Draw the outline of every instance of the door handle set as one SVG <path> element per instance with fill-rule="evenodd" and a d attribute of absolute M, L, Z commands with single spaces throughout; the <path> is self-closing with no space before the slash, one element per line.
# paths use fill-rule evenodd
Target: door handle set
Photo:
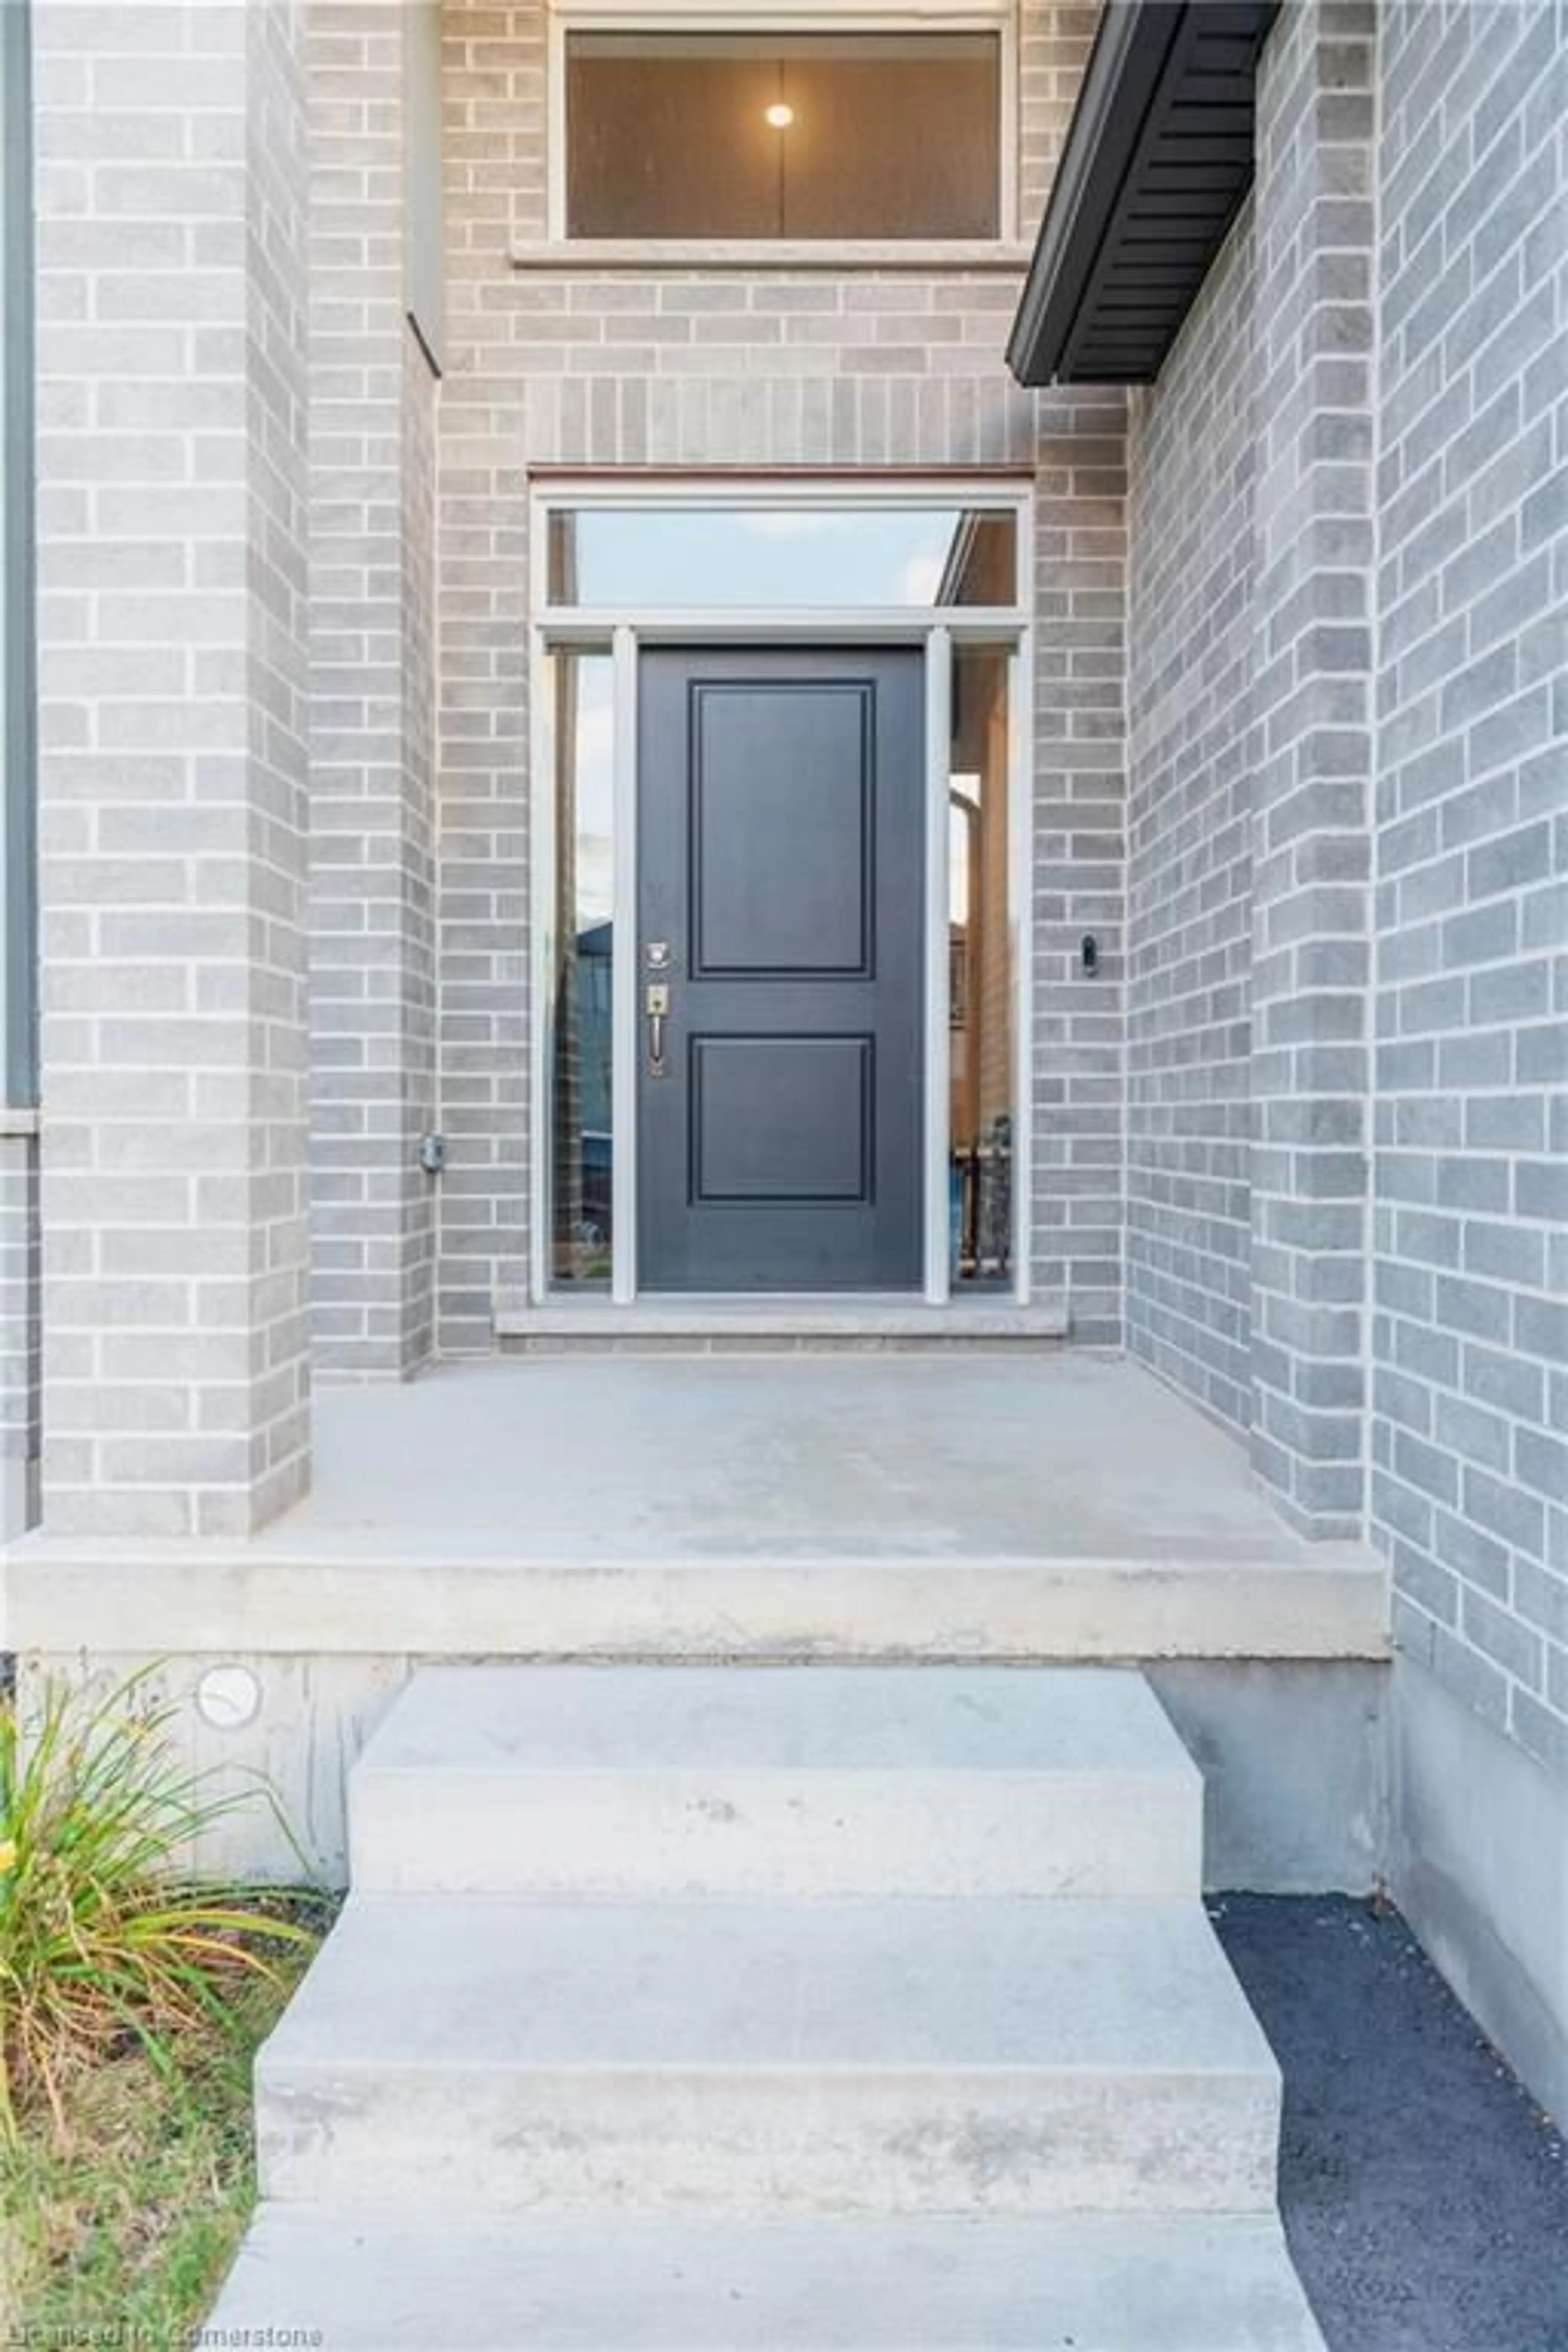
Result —
<path fill-rule="evenodd" d="M 666 1076 L 665 1029 L 669 1008 L 670 991 L 667 982 L 647 982 L 645 991 L 645 1006 L 648 1025 L 648 1058 L 647 1076 L 657 1078 Z"/>
<path fill-rule="evenodd" d="M 668 977 L 672 968 L 670 942 L 663 939 L 647 941 L 642 950 L 645 968 L 649 976 L 644 988 L 644 1009 L 648 1025 L 647 1075 L 651 1078 L 663 1078 L 667 1074 L 666 1047 L 666 1024 L 670 1009 L 670 988 Z"/>

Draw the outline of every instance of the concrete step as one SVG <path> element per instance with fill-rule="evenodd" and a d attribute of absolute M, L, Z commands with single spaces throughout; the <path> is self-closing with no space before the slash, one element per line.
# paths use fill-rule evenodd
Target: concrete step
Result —
<path fill-rule="evenodd" d="M 432 2221 L 395 2210 L 305 2210 L 263 2206 L 211 2321 L 215 2341 L 322 2341 L 338 2352 L 1322 2352 L 1322 2341 L 1290 2266 L 1278 2222 L 1269 2216 L 1075 2215 L 1013 2221 L 847 2221 L 452 2213 Z"/>
<path fill-rule="evenodd" d="M 354 1895 L 257 2065 L 258 2137 L 262 2190 L 274 2198 L 795 2212 L 1027 2212 L 1068 2209 L 1271 2210 L 1279 2085 L 1272 2054 L 1195 1901 L 551 1902 L 478 1895 Z"/>
<path fill-rule="evenodd" d="M 935 1307 L 919 1297 L 897 1299 L 841 1294 L 785 1298 L 705 1296 L 700 1299 L 648 1297 L 620 1306 L 603 1297 L 542 1306 L 519 1294 L 503 1291 L 497 1298 L 493 1326 L 503 1354 L 829 1354 L 1016 1349 L 1058 1351 L 1069 1332 L 1069 1315 L 1061 1297 L 1020 1304 L 1005 1294 L 978 1294 Z"/>
<path fill-rule="evenodd" d="M 1191 1895 L 1200 1892 L 1202 1780 L 1149 1687 L 1136 1673 L 1109 1669 L 625 1667 L 500 1667 L 425 1669 L 393 1706 L 349 1777 L 350 1855 L 357 1891 L 520 1892 L 543 1895 Z"/>

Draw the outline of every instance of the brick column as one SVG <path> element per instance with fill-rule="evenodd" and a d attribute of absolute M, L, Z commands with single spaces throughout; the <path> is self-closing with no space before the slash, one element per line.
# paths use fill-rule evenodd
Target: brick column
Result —
<path fill-rule="evenodd" d="M 1036 1295 L 1066 1302 L 1074 1339 L 1089 1345 L 1122 1342 L 1125 1179 L 1123 940 L 1126 838 L 1124 649 L 1126 540 L 1125 408 L 1121 394 L 1087 391 L 1041 395 L 1037 463 L 1034 653 L 1033 1081 L 1037 1115 L 1031 1213 Z M 1080 967 L 1084 935 L 1096 938 L 1100 961 L 1091 978 Z M 1052 406 L 1073 403 L 1058 419 Z"/>
<path fill-rule="evenodd" d="M 417 1160 L 420 1136 L 436 1127 L 433 797 L 435 376 L 406 317 L 404 254 L 409 153 L 405 133 L 416 11 L 403 0 L 326 0 L 310 9 L 311 154 L 310 399 L 312 751 L 310 801 L 311 1210 L 316 1363 L 332 1370 L 407 1376 L 427 1360 L 432 1345 L 436 1196 Z"/>
<path fill-rule="evenodd" d="M 1364 1330 L 1367 1276 L 1373 478 L 1372 436 L 1373 22 L 1369 0 L 1301 0 L 1283 11 L 1259 71 L 1256 204 L 1258 400 L 1257 611 L 1258 759 L 1254 827 L 1251 1448 L 1255 1466 L 1292 1520 L 1319 1537 L 1359 1533 L 1364 1503 Z"/>
<path fill-rule="evenodd" d="M 298 9 L 282 0 L 192 0 L 192 5 L 93 9 L 37 0 L 35 30 L 37 124 L 45 1527 L 57 1534 L 244 1534 L 299 1496 L 308 1479 L 303 898 L 305 874 L 304 612 L 305 131 Z"/>

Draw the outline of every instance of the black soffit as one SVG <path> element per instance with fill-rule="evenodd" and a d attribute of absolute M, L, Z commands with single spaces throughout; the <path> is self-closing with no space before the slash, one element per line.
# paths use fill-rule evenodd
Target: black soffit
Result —
<path fill-rule="evenodd" d="M 1279 0 L 1107 0 L 1008 346 L 1008 363 L 1021 384 L 1144 383 L 1156 377 L 1253 178 L 1256 68 Z"/>

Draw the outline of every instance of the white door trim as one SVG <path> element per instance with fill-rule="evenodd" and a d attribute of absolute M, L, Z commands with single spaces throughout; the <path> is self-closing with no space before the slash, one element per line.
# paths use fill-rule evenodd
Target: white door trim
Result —
<path fill-rule="evenodd" d="M 964 478 L 845 485 L 838 481 L 616 481 L 601 477 L 576 485 L 557 477 L 537 489 L 531 542 L 533 629 L 531 826 L 533 934 L 531 960 L 531 1302 L 558 1312 L 574 1303 L 570 1290 L 551 1283 L 552 968 L 554 952 L 554 800 L 542 667 L 552 649 L 610 653 L 615 678 L 613 937 L 633 942 L 637 932 L 637 660 L 645 644 L 682 643 L 904 644 L 921 647 L 925 657 L 926 820 L 922 1301 L 936 1307 L 949 1301 L 949 758 L 952 650 L 965 642 L 1010 645 L 1008 886 L 1015 1050 L 1012 1304 L 1028 1302 L 1030 1243 L 1032 920 L 1030 887 L 1032 700 L 1030 491 L 1013 481 L 994 488 Z M 1015 607 L 921 609 L 644 610 L 619 614 L 547 606 L 545 515 L 551 507 L 721 504 L 951 507 L 956 503 L 1016 509 L 1023 598 Z M 616 954 L 612 971 L 613 1223 L 610 1303 L 622 1307 L 637 1301 L 637 1064 L 639 1046 L 636 955 Z M 603 1293 L 581 1300 L 585 1311 L 603 1305 Z"/>

